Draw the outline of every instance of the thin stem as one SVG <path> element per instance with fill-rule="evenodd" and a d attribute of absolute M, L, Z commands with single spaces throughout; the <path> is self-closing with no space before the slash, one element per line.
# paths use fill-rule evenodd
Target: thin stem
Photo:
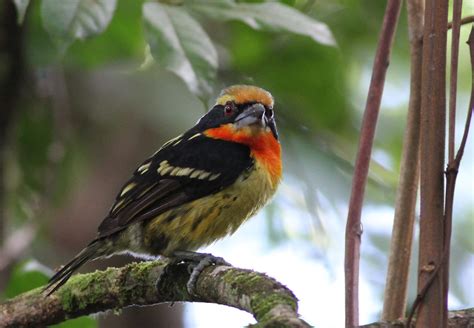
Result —
<path fill-rule="evenodd" d="M 456 100 L 457 92 L 458 59 L 459 55 L 459 43 L 462 8 L 462 0 L 454 0 L 453 5 L 452 43 L 451 44 L 451 68 L 449 96 L 449 123 L 448 146 L 448 168 L 446 174 L 446 191 L 445 206 L 444 229 L 444 256 L 446 257 L 443 261 L 443 288 L 444 312 L 447 313 L 448 309 L 449 273 L 450 244 L 452 227 L 452 215 L 455 184 L 459 162 L 454 171 L 450 169 L 450 166 L 455 165 L 454 160 L 455 136 Z M 445 328 L 447 325 L 448 317 L 445 315 L 443 319 Z"/>
<path fill-rule="evenodd" d="M 395 320 L 404 317 L 406 307 L 408 287 L 408 279 L 412 246 L 419 175 L 419 147 L 420 125 L 421 90 L 422 41 L 423 33 L 424 0 L 407 0 L 407 7 L 411 58 L 410 97 L 407 118 L 407 125 L 404 137 L 402 159 L 400 171 L 400 178 L 397 193 L 392 236 L 384 297 L 384 304 L 382 316 L 382 321 Z"/>
<path fill-rule="evenodd" d="M 463 135 L 460 146 L 456 155 L 455 161 L 459 167 L 459 165 L 463 155 L 469 132 L 470 124 L 474 108 L 474 27 L 472 27 L 467 43 L 469 46 L 470 51 L 471 71 L 471 84 L 472 82 L 470 100 L 466 121 Z"/>
<path fill-rule="evenodd" d="M 457 82 L 459 47 L 460 25 L 461 16 L 462 10 L 462 0 L 454 0 L 453 7 L 452 41 L 451 46 L 451 65 L 450 86 L 449 109 L 449 124 L 448 147 L 448 158 L 449 162 L 454 161 L 455 135 L 455 122 L 456 104 Z"/>
<path fill-rule="evenodd" d="M 346 323 L 346 327 L 351 327 L 358 326 L 358 314 L 359 310 L 358 297 L 359 263 L 360 259 L 361 225 L 361 213 L 369 167 L 372 148 L 376 125 L 385 79 L 386 71 L 388 67 L 391 48 L 400 12 L 401 4 L 401 0 L 389 0 L 386 7 L 382 28 L 376 53 L 373 66 L 373 71 L 371 80 L 362 124 L 361 133 L 354 174 L 346 228 L 345 261 Z"/>
<path fill-rule="evenodd" d="M 460 22 L 460 25 L 463 25 L 468 24 L 474 22 L 474 16 L 469 16 L 462 18 Z M 453 27 L 453 22 L 449 22 L 447 28 L 450 29 Z"/>

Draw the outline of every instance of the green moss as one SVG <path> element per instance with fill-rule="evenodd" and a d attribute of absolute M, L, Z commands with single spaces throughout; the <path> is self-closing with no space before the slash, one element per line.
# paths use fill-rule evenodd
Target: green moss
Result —
<path fill-rule="evenodd" d="M 116 283 L 125 275 L 136 281 L 142 282 L 146 282 L 152 268 L 162 263 L 158 261 L 145 261 L 147 262 L 134 263 L 130 264 L 123 268 L 109 268 L 105 271 L 98 271 L 87 274 L 81 274 L 73 276 L 65 286 L 58 290 L 58 295 L 61 301 L 62 306 L 65 311 L 69 311 L 86 308 L 89 304 L 97 304 L 104 300 L 104 296 L 108 295 L 112 292 L 120 298 L 120 303 L 123 304 L 132 297 L 143 295 L 143 290 L 137 286 L 126 290 L 124 294 L 117 291 L 122 286 Z"/>
<path fill-rule="evenodd" d="M 139 280 L 147 280 L 149 274 L 151 269 L 157 266 L 163 265 L 163 261 L 143 261 L 145 262 L 134 263 L 127 265 L 125 270 L 129 269 L 129 272 L 133 275 L 134 279 Z"/>
<path fill-rule="evenodd" d="M 58 290 L 58 294 L 63 308 L 66 312 L 79 309 L 85 309 L 88 305 L 100 302 L 108 292 L 110 294 L 110 288 L 114 285 L 109 283 L 117 277 L 118 268 L 109 268 L 105 271 L 97 271 L 92 273 L 75 275 L 69 280 L 67 284 Z"/>
<path fill-rule="evenodd" d="M 269 316 L 269 312 L 278 305 L 287 305 L 295 311 L 297 307 L 296 300 L 290 295 L 285 294 L 281 293 L 275 293 L 266 295 L 264 294 L 257 295 L 252 297 L 251 302 L 251 306 L 257 320 L 261 321 L 265 321 L 271 319 Z"/>
<path fill-rule="evenodd" d="M 223 279 L 226 283 L 230 285 L 234 288 L 237 286 L 242 289 L 247 290 L 254 291 L 259 286 L 263 283 L 265 283 L 265 279 L 260 275 L 252 272 L 248 273 L 249 272 L 242 273 L 230 270 L 224 274 Z"/>
<path fill-rule="evenodd" d="M 121 302 L 124 302 L 128 299 L 138 299 L 143 298 L 149 288 L 150 279 L 150 275 L 152 274 L 155 267 L 164 265 L 162 261 L 144 261 L 146 262 L 133 263 L 126 266 L 122 271 L 122 279 L 132 279 L 135 283 L 133 287 L 128 284 L 124 284 L 131 287 L 124 289 L 125 293 L 120 293 Z"/>
<path fill-rule="evenodd" d="M 237 273 L 236 271 L 230 270 L 225 272 L 222 278 L 224 281 L 232 287 L 234 293 L 243 293 L 251 296 L 250 305 L 256 318 L 261 324 L 257 324 L 257 326 L 267 327 L 269 325 L 272 327 L 278 327 L 279 323 L 271 322 L 273 318 L 271 317 L 270 312 L 273 308 L 279 305 L 287 305 L 296 312 L 297 306 L 297 299 L 290 291 L 283 289 L 270 293 L 271 290 L 280 285 L 261 274 L 252 272 Z"/>

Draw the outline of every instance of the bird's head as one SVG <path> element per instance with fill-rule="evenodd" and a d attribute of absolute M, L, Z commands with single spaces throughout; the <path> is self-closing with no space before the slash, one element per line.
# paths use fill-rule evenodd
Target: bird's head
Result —
<path fill-rule="evenodd" d="M 282 172 L 281 153 L 281 149 L 275 122 L 273 107 L 274 102 L 271 94 L 265 90 L 254 86 L 244 85 L 236 85 L 224 89 L 218 98 L 215 105 L 206 115 L 201 118 L 196 127 L 199 131 L 208 137 L 241 144 L 249 147 L 251 156 L 258 162 L 260 166 L 265 167 L 274 186 L 276 186 L 280 180 Z"/>
<path fill-rule="evenodd" d="M 235 135 L 245 136 L 249 138 L 254 138 L 263 135 L 271 135 L 275 140 L 279 140 L 275 122 L 273 107 L 274 101 L 272 95 L 267 91 L 258 87 L 247 85 L 236 85 L 227 88 L 222 91 L 213 108 L 205 115 L 200 119 L 197 125 L 201 130 L 206 130 L 216 128 L 221 128 L 220 132 L 226 131 L 231 132 Z"/>

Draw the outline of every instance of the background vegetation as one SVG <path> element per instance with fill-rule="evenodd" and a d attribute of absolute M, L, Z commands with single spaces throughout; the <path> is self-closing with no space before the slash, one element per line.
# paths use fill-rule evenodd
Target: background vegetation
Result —
<path fill-rule="evenodd" d="M 343 247 L 345 218 L 360 122 L 385 3 L 378 1 L 339 0 L 335 1 L 160 1 L 14 1 L 20 14 L 11 11 L 12 4 L 8 0 L 1 5 L 1 19 L 22 17 L 21 8 L 26 9 L 21 27 L 11 28 L 20 46 L 21 79 L 17 86 L 9 82 L 7 90 L 15 97 L 12 115 L 1 109 L 6 136 L 3 152 L 4 178 L 2 188 L 4 197 L 1 220 L 3 248 L 0 258 L 2 297 L 9 298 L 44 283 L 52 269 L 64 263 L 91 239 L 121 185 L 137 164 L 168 139 L 188 128 L 206 111 L 221 88 L 231 84 L 244 83 L 259 85 L 271 91 L 276 99 L 276 112 L 284 153 L 285 176 L 283 184 L 271 205 L 234 236 L 208 249 L 236 265 L 266 272 L 289 286 L 300 299 L 301 313 L 306 320 L 315 325 L 341 327 L 343 322 Z M 398 175 L 409 88 L 409 49 L 406 14 L 402 11 L 385 90 L 369 179 L 369 193 L 363 215 L 364 233 L 362 242 L 361 287 L 361 322 L 375 321 L 380 314 L 393 213 L 394 193 Z M 451 260 L 451 309 L 474 305 L 474 292 L 468 287 L 474 275 L 473 146 L 469 141 L 460 171 L 456 191 Z M 140 309 L 126 309 L 118 316 L 114 313 L 66 322 L 62 327 L 128 326 L 222 326 L 223 322 L 239 327 L 251 321 L 251 317 L 215 309 L 216 305 L 191 305 Z M 458 120 L 463 124 L 468 101 L 470 82 L 468 48 L 460 46 Z M 94 268 L 123 264 L 131 258 L 114 258 L 83 268 L 86 272 Z M 414 299 L 417 255 L 415 251 L 410 293 Z M 169 26 L 175 30 L 182 47 L 177 47 Z M 66 16 L 73 4 L 77 5 L 74 18 Z M 465 3 L 464 13 L 473 13 L 473 4 Z M 468 28 L 461 28 L 461 40 L 467 40 Z M 9 63 L 0 60 L 0 70 L 6 71 Z M 9 240 L 14 253 L 6 252 Z"/>

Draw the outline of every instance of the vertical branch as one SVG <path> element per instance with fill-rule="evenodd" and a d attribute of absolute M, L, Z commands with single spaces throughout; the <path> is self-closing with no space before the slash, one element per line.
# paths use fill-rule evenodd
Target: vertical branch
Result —
<path fill-rule="evenodd" d="M 391 48 L 400 12 L 401 4 L 401 0 L 389 0 L 386 7 L 382 28 L 374 61 L 372 75 L 361 130 L 361 134 L 355 167 L 346 227 L 345 262 L 345 289 L 346 327 L 351 327 L 358 326 L 359 317 L 358 292 L 359 268 L 361 233 L 361 217 L 362 207 L 369 167 L 371 154 L 377 119 L 380 107 L 381 100 L 385 79 L 386 71 L 388 67 Z"/>
<path fill-rule="evenodd" d="M 474 28 L 472 28 L 468 41 L 469 49 L 470 47 L 472 83 L 470 100 L 463 137 L 458 151 L 455 158 L 449 160 L 446 172 L 446 191 L 445 210 L 444 253 L 443 266 L 444 308 L 447 312 L 448 304 L 449 278 L 450 238 L 451 240 L 452 219 L 454 199 L 455 186 L 457 175 L 467 139 L 474 105 L 473 101 L 474 95 Z M 460 21 L 460 16 L 453 18 L 453 34 L 455 30 L 454 28 Z M 454 15 L 456 15 L 456 9 L 458 9 L 460 14 L 460 8 L 456 8 L 456 2 L 455 0 Z M 457 82 L 451 78 L 451 85 L 450 92 L 452 89 L 452 84 Z M 450 138 L 449 142 L 454 144 L 454 140 Z M 445 316 L 444 321 L 447 325 L 447 319 Z M 459 42 L 459 36 L 458 34 L 457 42 Z M 461 3 L 458 3 L 459 7 L 461 7 Z M 453 35 L 453 43 L 455 42 Z M 452 92 L 449 96 L 453 96 Z M 457 66 L 457 59 L 456 61 L 456 68 Z"/>
<path fill-rule="evenodd" d="M 455 135 L 455 122 L 456 104 L 457 82 L 458 64 L 459 42 L 462 8 L 462 0 L 454 0 L 453 9 L 452 34 L 451 53 L 451 68 L 449 96 L 449 121 L 448 144 L 448 162 L 454 161 Z"/>
<path fill-rule="evenodd" d="M 448 144 L 448 165 L 446 173 L 446 193 L 445 206 L 444 229 L 444 240 L 443 276 L 443 296 L 444 304 L 443 306 L 445 314 L 443 318 L 443 325 L 447 326 L 448 297 L 449 285 L 450 247 L 452 224 L 452 217 L 453 203 L 455 184 L 459 163 L 454 163 L 455 133 L 455 127 L 457 88 L 458 58 L 459 54 L 459 43 L 462 8 L 462 0 L 454 0 L 453 11 L 451 53 L 451 67 L 449 97 L 449 121 Z"/>
<path fill-rule="evenodd" d="M 448 2 L 444 0 L 427 0 L 426 3 L 423 48 L 422 77 L 421 135 L 421 171 L 420 176 L 421 180 L 420 195 L 421 199 L 420 222 L 420 243 L 419 266 L 418 291 L 422 291 L 440 266 L 443 258 L 444 224 L 444 184 L 443 177 L 445 148 L 446 96 L 445 92 L 446 82 L 446 45 L 448 6 Z M 446 314 L 443 309 L 443 284 L 442 275 L 437 274 L 426 293 L 426 297 L 420 305 L 417 326 L 422 327 L 443 327 L 443 319 Z"/>
<path fill-rule="evenodd" d="M 424 0 L 407 0 L 408 24 L 411 58 L 410 91 L 410 97 L 407 116 L 407 124 L 404 139 L 399 183 L 397 191 L 393 228 L 384 296 L 384 302 L 382 320 L 387 321 L 396 320 L 405 316 L 405 312 L 407 299 L 408 281 L 412 245 L 419 174 L 419 149 L 420 127 L 421 87 L 421 73 L 424 4 Z"/>

